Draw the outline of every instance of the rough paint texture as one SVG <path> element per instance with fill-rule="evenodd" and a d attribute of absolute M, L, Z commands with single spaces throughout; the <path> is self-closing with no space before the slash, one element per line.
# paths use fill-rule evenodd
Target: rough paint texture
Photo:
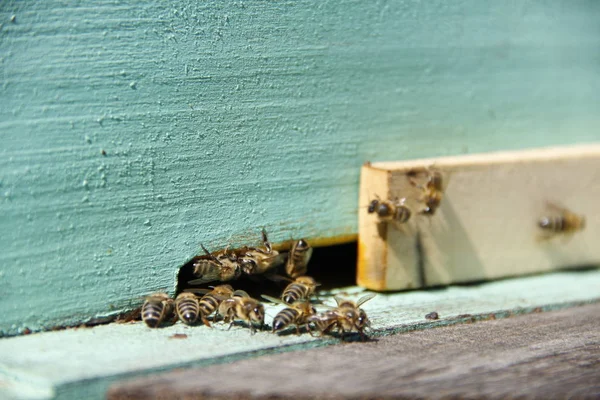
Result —
<path fill-rule="evenodd" d="M 519 1 L 510 3 L 487 1 L 320 1 L 243 2 L 151 1 L 130 3 L 84 0 L 71 4 L 54 0 L 30 2 L 7 1 L 0 4 L 0 135 L 0 307 L 3 311 L 0 333 L 8 334 L 75 322 L 126 309 L 136 297 L 159 288 L 173 289 L 178 267 L 198 251 L 200 241 L 214 248 L 256 239 L 261 226 L 266 226 L 275 241 L 301 236 L 324 237 L 355 233 L 359 166 L 366 160 L 400 159 L 599 140 L 600 124 L 599 28 L 600 3 L 593 1 Z"/>

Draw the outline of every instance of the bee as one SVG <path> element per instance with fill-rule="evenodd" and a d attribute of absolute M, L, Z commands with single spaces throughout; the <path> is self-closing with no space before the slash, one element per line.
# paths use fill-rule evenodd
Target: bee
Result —
<path fill-rule="evenodd" d="M 209 327 L 211 326 L 207 318 L 210 315 L 216 310 L 223 301 L 233 296 L 234 290 L 229 284 L 212 287 L 212 290 L 206 289 L 188 289 L 185 291 L 191 292 L 202 293 L 204 294 L 199 301 L 200 318 L 205 325 Z"/>
<path fill-rule="evenodd" d="M 246 292 L 240 290 L 235 292 L 233 296 L 225 300 L 219 305 L 218 312 L 219 314 L 223 315 L 225 323 L 230 323 L 229 330 L 235 321 L 236 320 L 242 320 L 248 325 L 253 335 L 256 331 L 255 324 L 259 324 L 261 330 L 264 325 L 264 320 L 265 316 L 264 307 L 259 301 L 250 297 Z"/>
<path fill-rule="evenodd" d="M 423 210 L 419 211 L 419 214 L 434 215 L 435 212 L 440 205 L 443 197 L 443 178 L 441 172 L 435 169 L 429 171 L 427 180 L 425 185 L 419 185 L 411 179 L 412 185 L 422 188 L 424 193 L 422 200 L 424 202 L 425 206 Z M 419 172 L 413 171 L 409 172 L 409 179 L 414 176 Z"/>
<path fill-rule="evenodd" d="M 308 319 L 312 316 L 317 314 L 315 309 L 308 300 L 296 301 L 290 305 L 280 300 L 263 294 L 262 297 L 274 303 L 275 303 L 287 306 L 276 315 L 273 320 L 273 332 L 278 332 L 293 324 L 296 328 L 297 334 L 300 334 L 300 327 L 305 327 L 308 331 L 309 324 Z"/>
<path fill-rule="evenodd" d="M 173 313 L 173 300 L 165 293 L 156 293 L 147 297 L 142 307 L 141 311 L 142 319 L 149 328 L 158 328 L 165 320 L 168 317 Z"/>
<path fill-rule="evenodd" d="M 263 228 L 262 233 L 262 237 L 264 248 L 257 248 L 251 247 L 242 251 L 242 255 L 238 260 L 242 268 L 243 272 L 249 275 L 262 274 L 282 263 L 282 260 L 279 252 L 273 249 L 271 244 L 268 240 L 266 232 Z"/>
<path fill-rule="evenodd" d="M 308 243 L 308 242 L 303 239 L 300 239 L 293 244 L 289 252 L 287 261 L 286 266 L 286 272 L 290 277 L 295 278 L 299 276 L 304 275 L 307 271 L 307 266 L 310 259 L 312 255 L 313 250 Z"/>
<path fill-rule="evenodd" d="M 175 300 L 175 308 L 178 316 L 180 320 L 184 323 L 188 325 L 194 324 L 197 320 L 200 314 L 199 302 L 197 297 L 195 294 L 188 292 L 181 292 Z"/>
<path fill-rule="evenodd" d="M 343 338 L 347 332 L 357 331 L 363 340 L 367 338 L 363 332 L 366 327 L 370 326 L 370 322 L 365 311 L 359 307 L 373 298 L 375 294 L 371 293 L 362 297 L 355 303 L 351 301 L 335 296 L 337 307 L 333 309 L 317 315 L 309 317 L 308 322 L 313 322 L 322 335 L 328 333 L 335 329 L 341 333 Z"/>
<path fill-rule="evenodd" d="M 223 253 L 216 256 L 212 255 L 202 244 L 201 246 L 205 253 L 207 258 L 199 258 L 193 265 L 194 269 L 193 274 L 199 278 L 187 282 L 192 285 L 201 284 L 214 281 L 227 281 L 239 278 L 241 274 L 241 268 L 236 255 L 226 249 Z"/>
<path fill-rule="evenodd" d="M 384 222 L 395 221 L 399 223 L 406 223 L 411 216 L 412 212 L 405 204 L 406 198 L 394 201 L 381 200 L 377 195 L 376 199 L 372 200 L 369 205 L 367 211 L 370 214 L 375 213 L 378 217 L 380 221 Z"/>
<path fill-rule="evenodd" d="M 562 207 L 560 207 L 552 203 L 547 203 L 547 207 L 552 211 L 551 215 L 544 216 L 538 220 L 538 225 L 546 234 L 543 238 L 551 237 L 556 234 L 571 234 L 584 229 L 585 227 L 585 217 L 581 215 L 578 215 Z"/>
<path fill-rule="evenodd" d="M 315 292 L 317 286 L 319 286 L 312 277 L 308 276 L 299 276 L 283 290 L 281 298 L 286 304 L 291 304 L 297 301 L 302 300 L 309 299 L 311 295 Z"/>

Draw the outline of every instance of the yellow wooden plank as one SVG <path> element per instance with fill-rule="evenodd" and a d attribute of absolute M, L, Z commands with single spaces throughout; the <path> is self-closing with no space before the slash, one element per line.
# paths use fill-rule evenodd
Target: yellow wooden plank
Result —
<path fill-rule="evenodd" d="M 359 202 L 359 257 L 358 284 L 376 290 L 394 290 L 520 275 L 597 263 L 600 259 L 600 247 L 595 244 L 600 233 L 597 222 L 600 217 L 597 201 L 600 196 L 600 145 L 553 148 L 396 162 L 367 163 L 363 166 Z M 544 241 L 538 222 L 542 216 L 558 217 L 562 213 L 549 203 L 585 217 L 585 228 L 571 234 L 559 233 Z M 406 198 L 405 205 L 413 212 L 407 223 L 379 223 L 376 214 L 369 214 L 366 205 L 377 196 L 385 200 Z M 431 171 L 438 171 L 443 176 L 443 197 L 439 207 L 433 215 L 419 214 L 425 209 L 423 187 Z"/>

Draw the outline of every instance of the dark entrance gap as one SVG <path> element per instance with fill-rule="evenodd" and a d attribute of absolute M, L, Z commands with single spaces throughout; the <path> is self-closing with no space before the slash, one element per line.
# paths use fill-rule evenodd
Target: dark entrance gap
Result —
<path fill-rule="evenodd" d="M 320 283 L 319 291 L 327 291 L 337 288 L 356 285 L 357 257 L 357 242 L 325 247 L 314 248 L 312 257 L 308 265 L 308 274 Z M 262 293 L 275 297 L 279 297 L 282 291 L 289 282 L 271 280 L 259 275 L 260 276 L 243 276 L 237 280 L 226 282 L 236 289 L 244 290 L 254 297 L 259 299 Z M 220 282 L 212 282 L 207 284 L 191 286 L 188 282 L 195 278 L 193 274 L 193 260 L 182 266 L 178 274 L 177 294 L 189 288 L 205 288 L 221 284 Z M 282 265 L 276 270 L 279 275 L 286 276 Z"/>

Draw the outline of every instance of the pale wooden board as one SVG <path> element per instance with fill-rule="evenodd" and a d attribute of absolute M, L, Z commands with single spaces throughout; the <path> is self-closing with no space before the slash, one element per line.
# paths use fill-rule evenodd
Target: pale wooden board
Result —
<path fill-rule="evenodd" d="M 600 305 L 596 304 L 577 308 L 468 325 L 463 325 L 384 337 L 369 343 L 355 343 L 300 352 L 272 355 L 201 369 L 181 370 L 114 385 L 108 395 L 109 400 L 174 398 L 183 399 L 268 399 L 291 398 L 297 399 L 440 398 L 598 398 L 600 391 Z"/>
<path fill-rule="evenodd" d="M 600 145 L 579 146 L 407 161 L 366 164 L 362 169 L 359 208 L 359 284 L 373 290 L 394 290 L 512 276 L 599 263 L 600 249 L 596 242 L 600 234 L 598 200 L 600 196 Z M 550 240 L 539 241 L 541 231 L 537 225 L 540 216 L 556 214 L 546 206 L 549 201 L 586 217 L 586 229 L 571 235 L 558 235 Z M 422 192 L 406 175 L 409 170 L 435 168 L 442 173 L 444 180 L 444 196 L 440 206 L 434 215 L 418 215 L 416 211 L 423 209 Z M 405 224 L 378 224 L 376 216 L 367 213 L 366 205 L 376 196 L 390 199 L 406 197 L 408 206 L 413 210 L 413 217 Z"/>

